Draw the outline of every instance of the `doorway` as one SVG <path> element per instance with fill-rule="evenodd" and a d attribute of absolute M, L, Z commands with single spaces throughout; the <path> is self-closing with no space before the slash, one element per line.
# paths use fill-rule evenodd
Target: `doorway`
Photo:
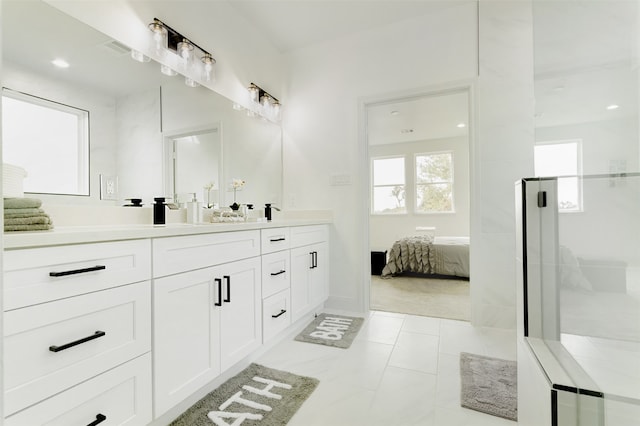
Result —
<path fill-rule="evenodd" d="M 369 309 L 470 321 L 471 312 L 469 263 L 470 241 L 470 89 L 464 88 L 429 93 L 379 101 L 365 104 L 366 141 L 369 182 L 368 230 L 371 261 L 369 296 Z"/>

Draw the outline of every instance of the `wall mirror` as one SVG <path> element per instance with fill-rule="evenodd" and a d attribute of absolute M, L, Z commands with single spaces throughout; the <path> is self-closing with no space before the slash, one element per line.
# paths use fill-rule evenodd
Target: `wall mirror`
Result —
<path fill-rule="evenodd" d="M 180 75 L 169 77 L 161 74 L 159 64 L 152 62 L 140 63 L 132 60 L 128 47 L 41 1 L 17 2 L 4 2 L 2 11 L 3 67 L 3 87 L 78 108 L 89 112 L 89 197 L 37 194 L 44 202 L 69 204 L 98 203 L 121 206 L 127 198 L 142 198 L 146 206 L 157 196 L 174 197 L 176 193 L 195 193 L 199 201 L 204 201 L 204 188 L 213 182 L 218 189 L 218 202 L 222 205 L 232 204 L 234 197 L 229 185 L 233 178 L 243 178 L 247 183 L 237 202 L 259 204 L 267 202 L 282 203 L 281 126 L 246 116 L 244 112 L 234 110 L 230 100 L 204 87 L 187 87 Z M 210 158 L 200 155 L 202 173 L 193 175 L 196 165 L 170 168 L 169 156 L 174 155 L 166 147 L 166 136 L 177 135 L 217 128 L 220 147 L 206 151 Z M 114 179 L 118 182 L 117 193 L 110 197 L 101 197 L 101 176 Z M 69 68 L 56 68 L 50 62 L 58 58 L 67 60 Z M 188 154 L 182 156 L 189 163 Z"/>

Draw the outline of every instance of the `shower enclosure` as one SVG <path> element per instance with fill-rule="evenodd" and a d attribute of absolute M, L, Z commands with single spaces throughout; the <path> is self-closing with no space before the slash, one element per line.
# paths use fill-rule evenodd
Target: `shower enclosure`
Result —
<path fill-rule="evenodd" d="M 519 425 L 597 426 L 640 426 L 640 173 L 603 175 L 524 179 L 516 184 L 516 209 L 518 228 L 518 335 Z M 568 209 L 561 201 L 569 179 L 575 184 L 579 194 L 578 205 Z"/>

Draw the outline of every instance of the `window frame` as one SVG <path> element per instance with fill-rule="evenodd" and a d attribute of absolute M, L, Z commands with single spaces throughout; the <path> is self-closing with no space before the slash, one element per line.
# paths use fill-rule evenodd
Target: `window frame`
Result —
<path fill-rule="evenodd" d="M 390 216 L 407 215 L 409 212 L 407 201 L 407 186 L 408 188 L 407 178 L 406 155 L 402 154 L 396 155 L 388 155 L 371 157 L 370 162 L 370 214 L 373 215 Z M 376 160 L 387 160 L 390 159 L 403 159 L 404 175 L 404 180 L 403 184 L 405 196 L 404 201 L 404 211 L 398 212 L 375 212 L 375 189 L 379 187 L 383 187 L 398 186 L 396 185 L 375 185 L 374 164 Z"/>
<path fill-rule="evenodd" d="M 90 196 L 90 112 L 86 110 L 30 94 L 3 87 L 0 96 L 0 100 L 5 97 L 22 102 L 59 112 L 69 114 L 76 117 L 78 121 L 77 132 L 77 151 L 76 192 L 53 192 L 49 191 L 25 190 L 25 193 L 73 196 Z"/>
<path fill-rule="evenodd" d="M 419 215 L 436 215 L 443 214 L 447 215 L 456 213 L 455 192 L 455 159 L 453 150 L 442 150 L 438 151 L 433 151 L 417 153 L 413 153 L 413 173 L 414 171 L 413 194 L 414 199 L 413 208 L 413 213 Z M 417 162 L 417 158 L 420 157 L 436 155 L 441 155 L 444 154 L 449 154 L 451 173 L 451 180 L 434 183 L 423 183 L 419 181 L 418 177 Z M 422 185 L 434 185 L 437 184 L 450 184 L 451 188 L 451 210 L 435 211 L 421 211 L 418 207 L 418 187 Z"/>
<path fill-rule="evenodd" d="M 540 146 L 576 144 L 576 175 L 558 175 L 552 177 L 557 177 L 558 181 L 564 178 L 576 178 L 576 190 L 578 202 L 578 207 L 574 209 L 561 208 L 558 204 L 558 213 L 579 213 L 584 212 L 583 185 L 582 174 L 583 164 L 583 147 L 582 149 L 583 141 L 579 138 L 573 138 L 571 139 L 536 141 L 534 143 L 534 173 L 535 177 L 551 177 L 549 176 L 538 176 L 535 170 L 536 156 L 536 147 Z"/>

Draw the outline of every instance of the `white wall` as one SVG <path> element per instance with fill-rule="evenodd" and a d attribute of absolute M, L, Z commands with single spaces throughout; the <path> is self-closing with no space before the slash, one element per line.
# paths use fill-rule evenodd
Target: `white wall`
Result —
<path fill-rule="evenodd" d="M 370 157 L 397 155 L 406 155 L 409 159 L 409 165 L 413 164 L 414 154 L 444 151 L 452 151 L 454 162 L 454 213 L 443 213 L 421 214 L 410 211 L 406 214 L 396 215 L 371 215 L 369 224 L 370 245 L 372 249 L 389 249 L 395 241 L 401 238 L 416 235 L 415 228 L 419 226 L 427 226 L 436 227 L 436 236 L 469 236 L 470 228 L 470 200 L 469 195 L 470 183 L 469 176 L 470 172 L 469 163 L 469 141 L 467 137 L 437 139 L 407 143 L 401 143 L 372 146 L 368 148 Z M 413 169 L 409 167 L 407 175 L 407 188 L 413 188 L 414 176 Z"/>
<path fill-rule="evenodd" d="M 366 176 L 368 168 L 364 144 L 359 143 L 359 102 L 368 97 L 417 91 L 447 82 L 473 79 L 476 74 L 476 5 L 472 3 L 444 10 L 434 16 L 424 16 L 288 53 L 289 74 L 286 107 L 283 114 L 285 207 L 289 209 L 317 209 L 328 208 L 334 210 L 334 230 L 331 240 L 330 304 L 335 308 L 364 309 L 364 286 L 369 284 L 364 268 L 368 227 L 364 226 L 368 217 Z M 351 185 L 330 186 L 333 174 L 345 174 L 351 179 Z"/>
<path fill-rule="evenodd" d="M 472 321 L 477 324 L 514 328 L 516 323 L 515 305 L 516 295 L 515 244 L 516 236 L 514 183 L 522 177 L 530 176 L 533 172 L 533 68 L 532 13 L 530 1 L 505 1 L 479 0 L 480 26 L 479 36 L 480 68 L 477 87 L 477 143 L 472 146 L 472 171 L 471 275 Z"/>

